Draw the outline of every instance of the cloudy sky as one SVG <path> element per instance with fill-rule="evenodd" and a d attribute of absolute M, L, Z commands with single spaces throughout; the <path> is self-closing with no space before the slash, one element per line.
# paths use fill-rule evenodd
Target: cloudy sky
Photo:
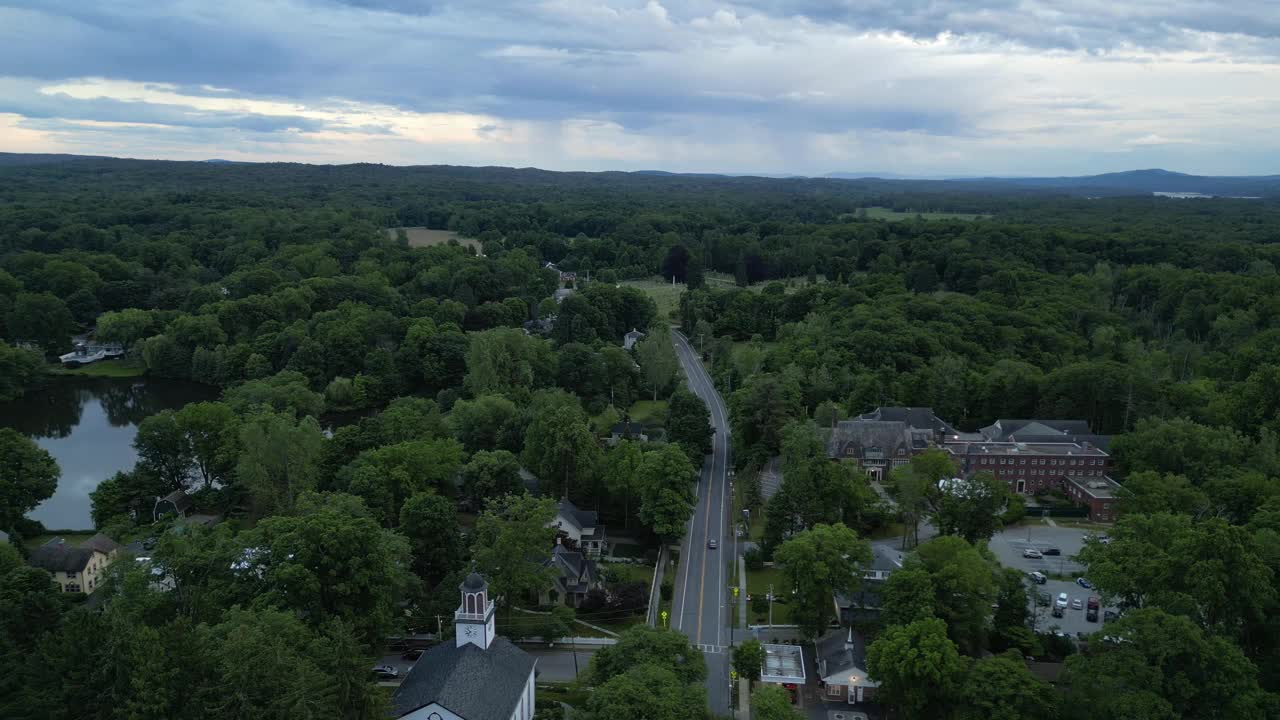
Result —
<path fill-rule="evenodd" d="M 0 151 L 90 153 L 133 157 L 531 166 L 549 168 L 791 173 L 874 171 L 924 176 L 966 174 L 1077 174 L 1154 167 L 1209 174 L 1280 174 L 1280 2 L 1273 0 L 452 0 L 0 0 Z"/>

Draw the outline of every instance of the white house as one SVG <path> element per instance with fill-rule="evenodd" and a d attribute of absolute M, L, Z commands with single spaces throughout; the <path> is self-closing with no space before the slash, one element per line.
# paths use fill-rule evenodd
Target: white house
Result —
<path fill-rule="evenodd" d="M 586 557 L 595 558 L 607 552 L 607 528 L 598 522 L 598 513 L 593 511 L 582 511 L 566 498 L 562 498 L 559 503 L 556 517 L 552 522 Z"/>
<path fill-rule="evenodd" d="M 425 652 L 414 665 L 392 697 L 394 717 L 415 720 L 531 720 L 535 709 L 535 677 L 536 659 L 495 633 L 494 604 L 487 596 L 487 584 L 479 574 L 471 573 L 460 587 L 461 603 L 455 614 L 455 642 L 438 644 Z"/>

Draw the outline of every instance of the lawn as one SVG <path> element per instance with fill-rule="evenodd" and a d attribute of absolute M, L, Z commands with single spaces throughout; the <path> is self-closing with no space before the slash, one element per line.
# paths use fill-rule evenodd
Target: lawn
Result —
<path fill-rule="evenodd" d="M 674 319 L 680 296 L 686 286 L 682 284 L 674 284 L 655 279 L 647 280 L 630 280 L 619 283 L 624 286 L 634 287 L 646 293 L 654 302 L 657 307 L 658 318 L 665 320 Z"/>
<path fill-rule="evenodd" d="M 757 571 L 747 570 L 747 592 L 750 597 L 763 597 L 767 595 L 771 582 L 774 589 L 775 596 L 790 596 L 790 590 L 789 583 L 780 569 L 767 567 Z M 775 601 L 773 608 L 773 624 L 790 624 L 791 620 L 789 603 Z M 762 624 L 768 622 L 768 611 L 756 612 L 749 602 L 748 607 L 748 616 L 750 624 Z"/>
<path fill-rule="evenodd" d="M 628 412 L 631 420 L 649 426 L 664 427 L 668 409 L 668 401 L 639 400 L 632 405 Z"/>
<path fill-rule="evenodd" d="M 646 565 L 635 565 L 623 563 L 615 563 L 599 562 L 600 570 L 607 568 L 611 577 L 615 578 L 614 582 L 642 582 L 647 588 L 651 585 L 654 573 L 654 567 Z"/>
<path fill-rule="evenodd" d="M 146 369 L 144 364 L 138 361 L 129 359 L 109 359 L 73 368 L 57 367 L 51 368 L 51 373 L 63 375 L 124 378 L 129 377 L 139 377 L 145 374 Z"/>
<path fill-rule="evenodd" d="M 390 237 L 395 238 L 398 230 L 404 230 L 410 247 L 426 247 L 445 244 L 454 239 L 459 244 L 479 251 L 482 247 L 477 240 L 463 237 L 453 231 L 431 229 L 423 227 L 406 227 L 402 228 L 391 228 L 386 231 Z"/>
<path fill-rule="evenodd" d="M 76 547 L 82 542 L 94 536 L 93 532 L 87 532 L 83 533 L 48 533 L 36 535 L 30 538 L 24 539 L 24 545 L 29 549 L 33 550 L 43 545 L 54 538 L 59 537 L 63 538 L 66 544 L 72 547 Z"/>
<path fill-rule="evenodd" d="M 950 219 L 967 220 L 973 220 L 990 217 L 990 215 L 981 214 L 937 212 L 928 211 L 924 212 L 915 212 L 911 211 L 903 212 L 881 207 L 871 207 L 860 209 L 865 211 L 867 219 L 875 219 L 893 221 L 910 220 L 919 217 L 925 220 L 946 220 Z"/>

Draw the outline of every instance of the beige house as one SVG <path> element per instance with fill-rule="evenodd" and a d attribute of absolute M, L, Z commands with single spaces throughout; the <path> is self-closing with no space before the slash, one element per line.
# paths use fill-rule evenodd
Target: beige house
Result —
<path fill-rule="evenodd" d="M 60 537 L 45 544 L 32 553 L 29 561 L 31 565 L 45 570 L 50 573 L 63 592 L 82 592 L 87 594 L 95 591 L 105 579 L 105 571 L 120 553 L 120 545 L 103 534 L 99 533 L 77 547 L 68 547 Z"/>

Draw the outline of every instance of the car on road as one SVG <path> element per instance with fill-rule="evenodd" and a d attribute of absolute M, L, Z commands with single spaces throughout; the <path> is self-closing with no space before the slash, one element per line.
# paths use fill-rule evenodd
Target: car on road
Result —
<path fill-rule="evenodd" d="M 372 668 L 372 673 L 380 679 L 394 679 L 398 677 L 399 672 L 395 667 L 388 665 L 380 665 Z"/>
<path fill-rule="evenodd" d="M 708 539 L 708 548 L 713 550 L 718 548 L 718 543 L 716 539 Z"/>
<path fill-rule="evenodd" d="M 1044 574 L 1037 571 L 1032 572 L 1028 573 L 1028 577 L 1034 582 L 1042 585 L 1047 583 L 1047 578 Z"/>
<path fill-rule="evenodd" d="M 1061 556 L 1061 551 L 1057 548 L 1046 548 L 1041 551 L 1044 556 Z"/>
<path fill-rule="evenodd" d="M 1083 601 L 1079 598 L 1074 598 L 1071 602 L 1072 609 L 1077 610 L 1083 609 Z"/>
<path fill-rule="evenodd" d="M 1085 589 L 1092 589 L 1093 587 L 1091 583 L 1087 579 L 1083 577 L 1078 577 L 1076 580 L 1076 584 Z"/>
<path fill-rule="evenodd" d="M 1035 559 L 1040 559 L 1044 556 L 1042 554 L 1039 550 L 1032 548 L 1027 548 L 1023 550 L 1022 555 L 1024 558 Z"/>
<path fill-rule="evenodd" d="M 401 659 L 413 661 L 421 657 L 423 653 L 423 649 L 410 649 L 402 654 Z"/>

